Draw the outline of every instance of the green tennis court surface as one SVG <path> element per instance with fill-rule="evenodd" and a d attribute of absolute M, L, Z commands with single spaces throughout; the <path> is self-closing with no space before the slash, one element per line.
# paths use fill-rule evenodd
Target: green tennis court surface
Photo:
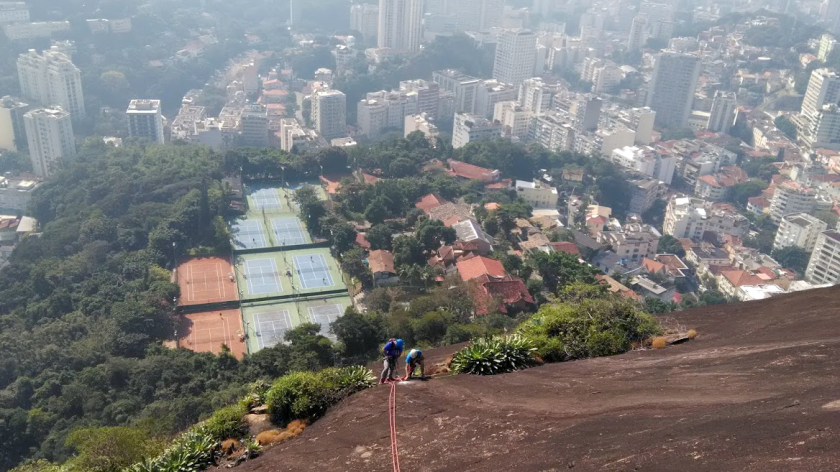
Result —
<path fill-rule="evenodd" d="M 311 248 L 296 250 L 278 251 L 256 254 L 240 254 L 236 256 L 235 270 L 242 300 L 295 295 L 310 295 L 344 288 L 337 262 L 331 255 L 328 248 Z"/>
<path fill-rule="evenodd" d="M 284 341 L 285 334 L 288 330 L 309 322 L 321 325 L 321 334 L 328 337 L 333 337 L 329 332 L 329 325 L 345 313 L 345 309 L 353 304 L 348 296 L 337 296 L 327 298 L 302 299 L 298 301 L 270 302 L 243 306 L 242 310 L 244 323 L 247 335 L 246 341 L 249 353 L 254 353 L 264 348 L 273 346 Z"/>

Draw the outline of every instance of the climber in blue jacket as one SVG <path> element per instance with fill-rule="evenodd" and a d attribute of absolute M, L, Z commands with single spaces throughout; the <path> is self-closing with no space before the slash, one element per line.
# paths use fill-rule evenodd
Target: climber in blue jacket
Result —
<path fill-rule="evenodd" d="M 380 383 L 384 383 L 387 381 L 391 381 L 395 380 L 394 375 L 396 372 L 396 361 L 401 356 L 403 349 L 403 340 L 399 339 L 391 338 L 384 346 L 382 350 L 384 357 L 383 369 L 380 376 Z"/>

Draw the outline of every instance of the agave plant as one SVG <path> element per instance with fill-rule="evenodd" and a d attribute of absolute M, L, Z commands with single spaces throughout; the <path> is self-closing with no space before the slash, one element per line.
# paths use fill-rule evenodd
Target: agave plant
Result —
<path fill-rule="evenodd" d="M 213 455 L 218 444 L 211 436 L 200 431 L 189 431 L 176 440 L 175 444 L 155 459 L 147 459 L 128 468 L 124 469 L 124 472 L 197 472 L 203 470 L 213 463 Z"/>
<path fill-rule="evenodd" d="M 526 368 L 533 362 L 532 355 L 535 350 L 534 344 L 529 338 L 518 335 L 503 337 L 481 338 L 474 341 L 468 346 L 457 353 L 452 359 L 452 367 L 455 372 L 479 375 L 494 375 Z"/>

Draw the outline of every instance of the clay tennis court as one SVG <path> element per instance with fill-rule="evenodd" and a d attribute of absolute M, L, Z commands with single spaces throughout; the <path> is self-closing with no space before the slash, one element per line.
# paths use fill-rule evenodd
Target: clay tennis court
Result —
<path fill-rule="evenodd" d="M 222 302 L 227 301 L 233 301 L 238 299 L 235 277 L 233 277 L 233 268 L 228 258 L 218 257 L 203 257 L 191 259 L 179 265 L 177 273 L 181 294 L 180 305 L 191 305 Z"/>
<path fill-rule="evenodd" d="M 242 359 L 246 351 L 245 343 L 239 340 L 243 332 L 240 309 L 229 309 L 227 310 L 217 310 L 183 315 L 179 332 L 179 346 L 188 349 L 198 352 L 210 352 L 216 354 L 220 354 L 222 344 L 227 345 L 235 357 Z"/>

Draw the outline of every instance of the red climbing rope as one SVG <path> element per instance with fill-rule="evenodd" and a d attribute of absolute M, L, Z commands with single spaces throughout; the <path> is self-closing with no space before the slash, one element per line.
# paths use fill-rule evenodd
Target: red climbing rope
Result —
<path fill-rule="evenodd" d="M 389 397 L 389 420 L 391 440 L 392 461 L 394 472 L 400 472 L 399 457 L 397 441 L 396 416 L 396 381 L 391 381 L 391 389 Z"/>

